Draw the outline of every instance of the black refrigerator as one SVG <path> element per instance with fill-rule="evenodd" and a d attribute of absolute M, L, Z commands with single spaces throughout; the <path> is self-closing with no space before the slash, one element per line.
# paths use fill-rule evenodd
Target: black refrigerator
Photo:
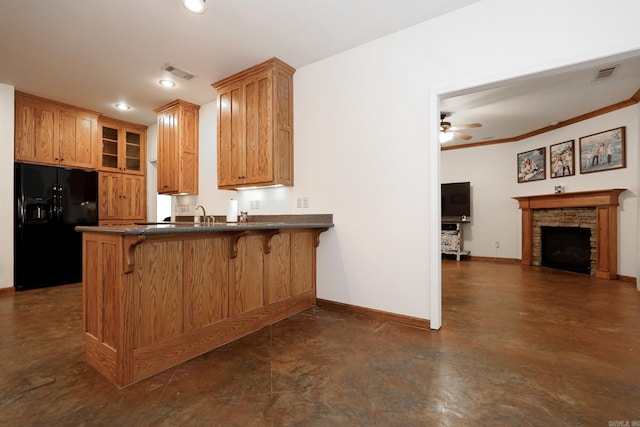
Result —
<path fill-rule="evenodd" d="M 14 285 L 17 291 L 82 282 L 82 234 L 75 231 L 76 225 L 98 225 L 98 173 L 94 171 L 19 163 L 15 163 L 15 186 L 14 197 L 15 201 L 14 260 Z"/>

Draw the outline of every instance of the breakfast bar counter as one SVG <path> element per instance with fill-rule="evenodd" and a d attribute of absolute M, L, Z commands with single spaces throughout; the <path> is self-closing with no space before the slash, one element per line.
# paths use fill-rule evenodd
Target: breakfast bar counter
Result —
<path fill-rule="evenodd" d="M 144 225 L 125 227 L 76 227 L 83 235 L 83 330 L 87 362 L 120 388 L 127 386 L 309 308 L 316 304 L 316 251 L 321 233 L 333 227 L 332 215 L 314 215 L 311 219 L 295 216 L 269 221 L 232 224 L 203 224 L 183 223 Z"/>

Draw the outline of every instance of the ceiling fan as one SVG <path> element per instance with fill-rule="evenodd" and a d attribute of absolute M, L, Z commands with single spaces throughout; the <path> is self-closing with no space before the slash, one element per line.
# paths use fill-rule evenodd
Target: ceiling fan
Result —
<path fill-rule="evenodd" d="M 459 125 L 452 125 L 452 123 L 444 120 L 451 114 L 445 112 L 441 112 L 440 135 L 440 139 L 441 143 L 447 142 L 454 138 L 458 138 L 466 140 L 470 140 L 472 136 L 464 133 L 456 132 L 462 130 L 480 127 L 482 126 L 480 123 L 476 123 Z"/>

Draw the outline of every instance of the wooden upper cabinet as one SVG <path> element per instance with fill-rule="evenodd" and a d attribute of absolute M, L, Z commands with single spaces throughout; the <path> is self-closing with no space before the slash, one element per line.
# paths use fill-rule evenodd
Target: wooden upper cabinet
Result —
<path fill-rule="evenodd" d="M 29 161 L 52 164 L 56 163 L 59 157 L 58 150 L 58 129 L 57 124 L 59 116 L 59 106 L 41 100 L 21 95 L 16 92 L 15 97 L 15 161 Z"/>
<path fill-rule="evenodd" d="M 86 168 L 95 168 L 97 163 L 98 117 L 98 113 L 69 106 L 18 92 L 15 93 L 15 139 L 14 150 L 15 160 L 42 164 Z"/>
<path fill-rule="evenodd" d="M 199 116 L 199 106 L 181 100 L 177 100 L 155 110 L 158 116 L 157 164 L 158 194 L 198 194 Z"/>
<path fill-rule="evenodd" d="M 251 186 L 284 185 L 293 186 L 293 117 L 292 98 L 294 69 L 275 57 L 262 63 L 213 84 L 218 93 L 217 101 L 218 105 L 218 187 L 229 189 Z"/>
<path fill-rule="evenodd" d="M 146 126 L 135 124 L 114 119 L 100 117 L 99 121 L 100 137 L 100 145 L 99 168 L 105 171 L 120 172 L 143 175 L 145 172 L 146 156 Z"/>

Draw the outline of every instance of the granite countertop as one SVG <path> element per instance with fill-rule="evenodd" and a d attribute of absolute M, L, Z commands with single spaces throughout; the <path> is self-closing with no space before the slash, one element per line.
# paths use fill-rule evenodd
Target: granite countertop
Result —
<path fill-rule="evenodd" d="M 94 232 L 130 235 L 155 235 L 189 233 L 207 233 L 277 229 L 312 228 L 330 228 L 334 226 L 332 214 L 322 214 L 320 215 L 274 215 L 249 217 L 249 221 L 245 223 L 228 223 L 219 221 L 207 224 L 184 221 L 150 223 L 152 222 L 142 222 L 134 225 L 116 226 L 78 226 L 74 229 L 79 232 Z"/>

